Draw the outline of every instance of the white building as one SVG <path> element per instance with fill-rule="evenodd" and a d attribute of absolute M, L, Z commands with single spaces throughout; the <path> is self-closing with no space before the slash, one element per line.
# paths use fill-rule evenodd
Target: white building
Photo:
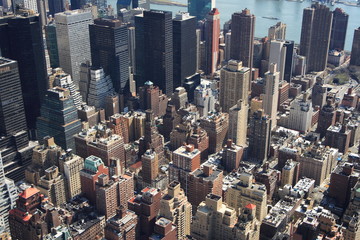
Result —
<path fill-rule="evenodd" d="M 279 72 L 275 69 L 277 69 L 277 64 L 271 63 L 269 67 L 269 71 L 265 73 L 264 89 L 263 102 L 263 107 L 265 114 L 269 115 L 269 116 L 271 120 L 271 129 L 275 128 L 277 124 L 277 113 L 279 89 Z"/>
<path fill-rule="evenodd" d="M 238 103 L 229 109 L 229 121 L 228 138 L 233 140 L 234 143 L 239 146 L 244 146 L 246 143 L 248 113 L 249 106 L 242 101 L 240 100 Z"/>
<path fill-rule="evenodd" d="M 294 100 L 291 104 L 290 108 L 290 112 L 287 120 L 287 124 L 286 124 L 288 128 L 302 132 L 307 132 L 311 127 L 312 118 L 313 114 L 313 110 L 311 101 L 307 100 L 307 94 L 304 94 L 303 98 L 299 98 Z"/>
<path fill-rule="evenodd" d="M 91 60 L 90 46 L 89 33 L 89 24 L 93 23 L 92 15 L 90 11 L 78 10 L 74 10 L 55 14 L 56 29 L 58 49 L 59 55 L 60 66 L 63 70 L 71 75 L 74 82 L 78 89 L 80 77 L 80 65 L 88 60 Z"/>
<path fill-rule="evenodd" d="M 286 41 L 282 40 L 271 40 L 270 48 L 269 63 L 269 69 L 271 63 L 276 63 L 277 67 L 276 71 L 280 72 L 280 80 L 284 80 L 285 63 L 286 57 L 286 47 L 285 45 Z"/>
<path fill-rule="evenodd" d="M 196 88 L 194 92 L 194 103 L 198 109 L 201 117 L 206 116 L 208 116 L 208 113 L 211 112 L 215 111 L 215 104 L 218 98 L 218 94 L 217 85 L 215 81 L 201 79 L 201 84 L 197 87 Z"/>

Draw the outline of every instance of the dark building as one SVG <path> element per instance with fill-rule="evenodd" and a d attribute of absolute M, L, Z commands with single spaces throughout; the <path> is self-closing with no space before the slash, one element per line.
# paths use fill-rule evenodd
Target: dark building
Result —
<path fill-rule="evenodd" d="M 86 0 L 70 0 L 71 10 L 80 9 L 86 4 Z"/>
<path fill-rule="evenodd" d="M 139 196 L 131 198 L 128 202 L 128 208 L 137 214 L 139 218 L 139 225 L 140 235 L 141 239 L 147 239 L 151 236 L 154 229 L 156 218 L 158 214 L 160 207 L 160 202 L 162 195 L 161 191 L 159 189 L 151 188 L 144 188 Z"/>
<path fill-rule="evenodd" d="M 239 146 L 238 146 L 234 143 L 233 143 L 231 139 L 228 139 L 226 144 L 223 150 L 223 154 L 222 158 L 223 158 L 222 162 L 224 167 L 227 172 L 232 172 L 234 169 L 236 172 L 239 167 L 241 159 L 242 160 L 244 151 L 243 147 Z"/>
<path fill-rule="evenodd" d="M 332 27 L 331 32 L 330 45 L 329 49 L 331 50 L 335 49 L 340 50 L 344 50 L 346 34 L 347 30 L 348 22 L 349 15 L 346 13 L 340 8 L 336 8 L 333 12 L 333 16 Z"/>
<path fill-rule="evenodd" d="M 348 129 L 346 125 L 342 125 L 338 123 L 338 124 L 329 127 L 327 130 L 325 137 L 326 141 L 325 140 L 325 145 L 333 148 L 337 148 L 340 152 L 346 154 L 349 148 L 351 135 L 351 131 Z"/>
<path fill-rule="evenodd" d="M 75 144 L 74 135 L 81 132 L 81 123 L 78 117 L 77 113 L 77 109 L 74 104 L 73 98 L 71 96 L 69 90 L 58 87 L 48 90 L 45 99 L 41 108 L 41 116 L 39 117 L 37 122 L 38 138 L 42 139 L 47 136 L 51 136 L 54 137 L 55 143 L 60 146 L 64 149 L 75 149 Z"/>
<path fill-rule="evenodd" d="M 241 12 L 237 12 L 232 15 L 231 30 L 231 36 L 230 55 L 231 59 L 242 61 L 244 67 L 248 67 L 251 69 L 253 66 L 254 41 L 255 16 L 251 14 L 249 9 L 245 9 Z"/>
<path fill-rule="evenodd" d="M 346 208 L 346 206 L 348 206 L 350 200 L 351 190 L 355 185 L 357 182 L 359 178 L 358 174 L 354 171 L 354 165 L 349 163 L 344 163 L 346 164 L 338 165 L 331 174 L 330 180 L 329 195 L 330 197 L 335 198 L 336 202 L 336 205 L 342 208 Z"/>
<path fill-rule="evenodd" d="M 57 41 L 56 32 L 56 24 L 53 22 L 52 22 L 45 26 L 46 42 L 48 53 L 49 53 L 50 63 L 51 68 L 58 68 L 60 64 L 59 61 L 59 57 Z"/>
<path fill-rule="evenodd" d="M 174 70 L 173 87 L 175 88 L 183 85 L 187 77 L 194 75 L 196 72 L 197 53 L 196 38 L 196 26 L 197 22 L 195 17 L 191 17 L 188 13 L 178 13 L 173 20 L 173 64 Z"/>
<path fill-rule="evenodd" d="M 248 158 L 252 161 L 262 163 L 267 160 L 270 150 L 270 146 L 271 124 L 271 120 L 268 116 L 264 114 L 262 110 L 256 111 L 250 120 L 249 139 Z"/>
<path fill-rule="evenodd" d="M 322 107 L 321 111 L 320 109 L 318 124 L 316 132 L 320 133 L 320 137 L 323 138 L 326 134 L 327 129 L 335 124 L 335 108 L 332 104 L 330 100 L 328 100 L 326 105 Z"/>
<path fill-rule="evenodd" d="M 300 55 L 305 56 L 307 60 L 307 72 L 318 71 L 323 71 L 326 67 L 328 56 L 331 30 L 331 26 L 333 15 L 329 8 L 324 5 L 318 3 L 314 3 L 311 7 L 304 9 L 303 14 L 302 26 L 300 44 Z"/>
<path fill-rule="evenodd" d="M 290 82 L 291 76 L 292 78 L 293 66 L 294 48 L 294 41 L 286 41 L 284 45 L 286 49 L 285 63 L 284 74 L 284 80 L 287 80 L 285 81 Z"/>
<path fill-rule="evenodd" d="M 139 148 L 139 154 L 140 158 L 148 149 L 154 149 L 154 150 L 157 155 L 159 163 L 159 165 L 161 165 L 165 163 L 164 149 L 164 139 L 162 135 L 158 133 L 157 127 L 156 127 L 153 113 L 151 110 L 147 110 L 146 112 L 145 131 L 144 135 L 141 139 L 140 137 Z"/>
<path fill-rule="evenodd" d="M 355 28 L 354 32 L 353 45 L 352 43 L 351 57 L 350 64 L 353 65 L 360 66 L 360 27 L 356 29 Z"/>
<path fill-rule="evenodd" d="M 123 94 L 129 93 L 129 62 L 130 64 L 128 46 L 128 33 L 127 26 L 122 24 L 120 20 L 114 19 L 96 19 L 93 24 L 89 25 L 91 54 L 92 62 L 93 67 L 100 68 L 101 66 L 104 70 L 106 75 L 110 75 L 115 89 L 120 95 L 120 109 L 123 110 L 124 104 Z"/>
<path fill-rule="evenodd" d="M 24 102 L 27 125 L 30 130 L 36 129 L 36 119 L 40 113 L 41 102 L 46 91 L 47 87 L 47 76 L 44 46 L 42 31 L 40 23 L 40 19 L 38 15 L 32 15 L 30 16 L 20 16 L 5 18 L 1 19 L 0 38 L 0 44 L 1 52 L 3 57 L 9 58 L 17 61 L 18 65 L 22 91 Z M 34 138 L 34 136 L 31 131 L 31 137 Z"/>
<path fill-rule="evenodd" d="M 150 81 L 161 88 L 166 95 L 170 96 L 174 90 L 173 83 L 173 44 L 172 21 L 172 13 L 167 11 L 153 10 L 143 12 L 143 17 L 139 16 L 135 17 L 136 35 L 136 75 L 137 75 L 135 79 L 138 86 L 142 86 L 146 81 Z"/>
<path fill-rule="evenodd" d="M 65 9 L 65 1 L 63 0 L 48 0 L 48 2 L 49 14 L 53 16 L 53 18 L 55 14 L 61 12 L 65 11 L 66 7 Z M 70 2 L 74 2 L 73 0 Z"/>
<path fill-rule="evenodd" d="M 188 12 L 189 12 L 191 16 L 195 16 L 197 19 L 198 20 L 203 20 L 206 16 L 215 6 L 215 0 L 189 0 L 188 3 Z"/>
<path fill-rule="evenodd" d="M 326 103 L 327 89 L 325 85 L 324 87 L 324 79 L 318 77 L 314 86 L 313 86 L 311 98 L 312 100 L 312 104 L 315 108 L 315 106 L 319 106 L 321 109 Z"/>
<path fill-rule="evenodd" d="M 29 145 L 25 114 L 17 62 L 9 59 L 0 58 L 0 100 L 1 104 L 0 113 L 0 135 L 2 136 L 0 139 L 0 150 L 4 166 L 4 171 L 7 177 L 11 178 L 17 181 L 23 179 L 24 169 L 31 161 L 32 150 Z"/>

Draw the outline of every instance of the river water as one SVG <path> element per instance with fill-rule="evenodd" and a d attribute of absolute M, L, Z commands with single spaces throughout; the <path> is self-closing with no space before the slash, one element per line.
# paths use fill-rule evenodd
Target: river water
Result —
<path fill-rule="evenodd" d="M 303 9 L 312 5 L 310 0 L 306 0 L 302 2 L 298 1 L 278 0 L 216 0 L 216 6 L 219 10 L 222 24 L 231 18 L 232 13 L 239 11 L 247 7 L 256 16 L 255 31 L 255 36 L 260 37 L 267 36 L 268 28 L 280 21 L 284 22 L 287 26 L 286 38 L 289 40 L 293 40 L 299 44 L 300 38 Z M 360 27 L 360 7 L 349 6 L 338 3 L 333 6 L 328 5 L 332 11 L 337 7 L 343 8 L 345 12 L 349 14 L 349 20 L 345 48 L 347 50 L 351 50 L 354 30 L 355 28 Z M 174 15 L 177 11 L 187 11 L 187 8 L 183 7 L 152 4 L 151 8 L 155 9 L 172 11 Z M 108 3 L 113 5 L 116 9 L 116 0 L 108 0 Z M 275 17 L 280 20 L 271 20 L 262 17 Z M 187 3 L 187 0 L 174 0 L 183 3 Z"/>

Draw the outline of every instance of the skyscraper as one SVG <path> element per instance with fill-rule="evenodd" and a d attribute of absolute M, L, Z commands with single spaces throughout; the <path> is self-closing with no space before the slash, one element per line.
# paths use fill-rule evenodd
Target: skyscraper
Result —
<path fill-rule="evenodd" d="M 268 36 L 269 40 L 285 40 L 286 32 L 286 24 L 282 23 L 283 22 L 279 22 L 269 28 L 268 32 Z"/>
<path fill-rule="evenodd" d="M 340 8 L 336 8 L 333 12 L 332 28 L 331 31 L 330 45 L 329 49 L 331 50 L 336 49 L 340 50 L 344 50 L 346 34 L 347 30 L 348 22 L 349 15 L 348 14 L 344 12 L 344 10 Z"/>
<path fill-rule="evenodd" d="M 265 114 L 269 115 L 269 116 L 271 120 L 271 129 L 275 129 L 277 122 L 277 116 L 278 98 L 279 90 L 278 92 L 279 84 L 279 73 L 276 69 L 276 64 L 271 63 L 269 69 L 270 67 L 269 72 L 265 73 L 264 89 L 265 89 L 263 97 L 263 106 Z"/>
<path fill-rule="evenodd" d="M 236 145 L 240 146 L 244 146 L 246 143 L 247 128 L 248 120 L 248 113 L 249 105 L 244 102 L 245 101 L 239 100 L 236 104 L 229 109 L 229 123 L 228 138 L 232 140 Z"/>
<path fill-rule="evenodd" d="M 271 120 L 268 116 L 264 114 L 263 110 L 259 110 L 254 113 L 250 120 L 249 135 L 249 144 L 248 153 L 249 159 L 253 161 L 262 163 L 267 160 L 270 149 L 271 122 Z"/>
<path fill-rule="evenodd" d="M 174 88 L 182 86 L 186 78 L 196 73 L 196 53 L 197 49 L 196 44 L 196 18 L 191 16 L 187 13 L 178 13 L 173 20 L 173 52 L 174 82 Z"/>
<path fill-rule="evenodd" d="M 47 78 L 44 47 L 42 32 L 41 27 L 39 22 L 40 20 L 38 15 L 32 15 L 28 16 L 18 16 L 3 19 L 4 23 L 3 24 L 1 36 L 1 48 L 2 56 L 8 58 L 18 61 L 19 73 L 21 82 L 21 86 L 24 103 L 27 125 L 30 130 L 35 129 L 36 123 L 36 118 L 39 116 L 40 112 L 41 101 L 47 89 Z"/>
<path fill-rule="evenodd" d="M 90 51 L 89 28 L 89 24 L 93 23 L 91 11 L 77 10 L 73 10 L 55 14 L 57 40 L 59 55 L 60 66 L 65 72 L 70 74 L 74 82 L 77 87 L 79 86 L 80 76 L 80 65 L 90 59 L 91 56 Z"/>
<path fill-rule="evenodd" d="M 56 25 L 54 22 L 50 22 L 49 24 L 45 26 L 46 42 L 48 52 L 50 60 L 50 64 L 51 68 L 58 68 L 59 66 L 59 56 L 57 43 L 56 30 Z"/>
<path fill-rule="evenodd" d="M 351 59 L 350 64 L 353 65 L 360 66 L 360 27 L 354 30 L 353 45 L 352 43 Z"/>
<path fill-rule="evenodd" d="M 290 80 L 293 74 L 293 68 L 294 50 L 294 41 L 285 41 L 284 45 L 286 49 L 285 66 L 284 71 L 284 75 L 283 80 L 285 80 L 288 82 L 290 82 Z"/>
<path fill-rule="evenodd" d="M 220 27 L 220 14 L 217 8 L 213 8 L 208 14 L 206 18 L 205 25 L 205 30 L 204 34 L 205 42 L 205 69 L 203 69 L 206 75 L 212 75 L 217 69 L 217 67 L 219 59 L 219 49 Z"/>
<path fill-rule="evenodd" d="M 41 116 L 39 117 L 37 122 L 38 134 L 39 139 L 42 139 L 47 136 L 51 136 L 54 137 L 56 144 L 60 146 L 64 149 L 69 149 L 67 148 L 75 149 L 75 144 L 74 135 L 81 131 L 81 123 L 77 115 L 77 109 L 75 106 L 69 90 L 60 87 L 56 87 L 48 90 L 45 99 L 41 108 Z"/>
<path fill-rule="evenodd" d="M 253 65 L 254 41 L 255 17 L 253 14 L 251 14 L 249 9 L 245 9 L 241 12 L 237 12 L 232 15 L 231 34 L 231 46 L 230 55 L 231 59 L 242 61 L 243 65 L 244 66 L 252 69 Z"/>
<path fill-rule="evenodd" d="M 86 0 L 70 0 L 71 10 L 80 9 L 86 4 Z"/>
<path fill-rule="evenodd" d="M 283 40 L 272 40 L 270 44 L 269 64 L 269 69 L 271 63 L 276 64 L 276 66 L 275 71 L 279 72 L 279 80 L 284 80 L 285 66 L 286 62 L 286 51 L 287 49 L 285 45 L 286 42 Z"/>
<path fill-rule="evenodd" d="M 316 3 L 309 7 L 304 9 L 303 14 L 302 26 L 300 44 L 300 55 L 305 56 L 307 60 L 307 72 L 316 71 L 323 71 L 326 67 L 328 56 L 329 46 L 330 42 L 331 26 L 333 15 L 329 8 L 324 5 Z"/>
<path fill-rule="evenodd" d="M 61 12 L 65 11 L 65 1 L 63 0 L 48 0 L 49 14 L 53 16 L 53 18 L 55 14 Z"/>
<path fill-rule="evenodd" d="M 189 0 L 188 3 L 188 12 L 189 12 L 191 16 L 196 16 L 197 20 L 203 20 L 206 16 L 211 10 L 211 9 L 215 8 L 215 0 Z"/>
<path fill-rule="evenodd" d="M 238 103 L 239 100 L 241 100 L 246 104 L 248 103 L 249 93 L 250 73 L 250 69 L 242 66 L 242 62 L 234 60 L 230 60 L 227 65 L 222 68 L 220 74 L 220 104 L 223 112 L 229 112 L 229 109 Z"/>
<path fill-rule="evenodd" d="M 154 85 L 159 86 L 164 93 L 170 96 L 174 89 L 173 84 L 173 43 L 172 20 L 172 13 L 167 11 L 153 10 L 143 12 L 143 17 L 137 16 L 135 20 L 136 30 L 136 82 L 137 86 L 142 86 L 146 81 L 150 81 L 154 83 Z"/>
<path fill-rule="evenodd" d="M 128 34 L 127 26 L 122 24 L 120 20 L 110 19 L 97 19 L 89 26 L 90 36 L 91 58 L 93 67 L 99 68 L 102 67 L 107 75 L 110 75 L 115 89 L 119 93 L 123 95 L 125 91 L 129 91 L 129 65 Z"/>
<path fill-rule="evenodd" d="M 0 113 L 0 135 L 3 136 L 0 140 L 0 153 L 2 156 L 2 162 L 5 166 L 3 170 L 7 176 L 17 181 L 23 178 L 24 171 L 21 166 L 30 163 L 32 150 L 31 148 L 27 150 L 29 143 L 26 122 L 23 99 L 22 95 L 17 62 L 6 58 L 0 58 L 0 100 L 1 104 Z"/>

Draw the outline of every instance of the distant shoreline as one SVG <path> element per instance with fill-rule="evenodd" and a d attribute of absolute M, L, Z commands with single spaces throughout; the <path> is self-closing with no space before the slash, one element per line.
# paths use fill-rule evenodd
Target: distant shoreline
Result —
<path fill-rule="evenodd" d="M 150 0 L 150 3 L 154 4 L 163 5 L 175 6 L 182 7 L 187 7 L 187 5 L 185 4 L 174 1 L 168 0 Z"/>

